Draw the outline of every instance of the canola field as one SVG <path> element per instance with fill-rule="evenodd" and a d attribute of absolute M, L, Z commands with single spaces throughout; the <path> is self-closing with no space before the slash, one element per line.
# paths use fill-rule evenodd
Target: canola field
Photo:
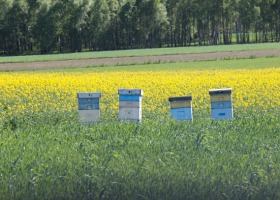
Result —
<path fill-rule="evenodd" d="M 230 70 L 202 70 L 156 71 L 122 72 L 124 71 L 102 72 L 92 72 L 82 73 L 78 72 L 66 73 L 62 72 L 54 73 L 26 72 L 1 74 L 0 84 L 2 93 L 1 97 L 2 119 L 4 115 L 23 114 L 26 112 L 42 112 L 47 113 L 51 111 L 68 111 L 75 112 L 77 109 L 77 92 L 102 92 L 101 105 L 101 110 L 106 110 L 110 109 L 113 112 L 118 112 L 118 96 L 117 91 L 121 88 L 139 88 L 144 90 L 143 105 L 143 110 L 147 113 L 155 113 L 161 115 L 169 111 L 168 97 L 189 95 L 193 95 L 193 107 L 198 110 L 210 108 L 209 97 L 209 89 L 222 88 L 232 88 L 233 92 L 234 108 L 241 108 L 253 107 L 261 109 L 272 109 L 280 107 L 280 82 L 279 78 L 280 72 L 280 68 L 271 68 L 267 69 L 247 70 L 246 69 Z"/>
<path fill-rule="evenodd" d="M 280 199 L 280 193 L 280 142 L 279 138 L 280 128 L 280 77 L 279 58 L 265 58 L 275 61 L 268 67 L 256 67 L 259 59 L 251 59 L 252 63 L 251 67 L 215 69 L 189 68 L 172 69 L 172 64 L 161 68 L 158 63 L 156 69 L 142 70 L 129 70 L 125 67 L 79 70 L 52 71 L 6 72 L 0 73 L 0 149 L 0 199 Z M 118 88 L 138 88 L 143 90 L 143 120 L 140 124 L 120 122 L 117 118 L 118 112 Z M 212 121 L 210 117 L 210 104 L 209 89 L 232 88 L 233 94 L 234 120 Z M 101 123 L 86 125 L 79 123 L 76 92 L 101 92 Z M 193 95 L 194 122 L 177 122 L 170 118 L 169 96 Z M 222 61 L 222 65 L 230 64 L 230 61 Z"/>

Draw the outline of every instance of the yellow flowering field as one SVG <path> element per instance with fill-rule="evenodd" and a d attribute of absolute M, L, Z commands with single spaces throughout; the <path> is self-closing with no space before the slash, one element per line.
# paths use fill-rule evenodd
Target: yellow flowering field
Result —
<path fill-rule="evenodd" d="M 233 88 L 233 99 L 234 107 L 246 107 L 250 106 L 264 109 L 280 107 L 280 68 L 269 68 L 249 70 L 244 69 L 232 70 L 189 70 L 167 71 L 150 71 L 130 72 L 126 71 L 102 72 L 42 72 L 39 73 L 29 72 L 0 73 L 0 78 L 0 109 L 2 113 L 22 113 L 28 111 L 40 112 L 59 111 L 73 111 L 77 110 L 77 105 L 76 92 L 102 92 L 101 105 L 101 109 L 111 110 L 116 113 L 118 109 L 118 96 L 117 92 L 119 88 L 139 88 L 144 90 L 143 103 L 143 111 L 148 112 L 166 112 L 169 108 L 168 97 L 172 96 L 189 95 L 193 95 L 193 107 L 197 109 L 208 109 L 210 106 L 208 89 L 223 88 Z"/>
<path fill-rule="evenodd" d="M 66 70 L 62 71 L 0 72 L 0 170 L 0 195 L 9 199 L 32 199 L 47 197 L 51 199 L 97 199 L 101 196 L 105 199 L 117 198 L 122 199 L 154 198 L 159 199 L 183 199 L 197 195 L 195 199 L 213 194 L 213 199 L 227 198 L 232 199 L 241 199 L 245 197 L 252 199 L 280 199 L 279 183 L 280 171 L 279 167 L 280 153 L 279 121 L 280 101 L 280 66 L 272 64 L 267 67 L 260 63 L 261 69 L 236 65 L 241 69 L 225 68 L 194 68 L 189 69 L 185 66 L 176 69 L 175 63 L 169 64 L 165 68 L 163 64 L 153 65 L 127 66 Z M 118 88 L 139 88 L 144 90 L 143 103 L 143 121 L 139 123 L 123 123 L 118 120 Z M 101 123 L 86 126 L 78 121 L 78 109 L 77 92 L 101 92 Z M 210 120 L 210 101 L 209 90 L 216 88 L 233 88 L 232 96 L 234 111 L 234 120 Z M 193 95 L 193 122 L 183 122 L 170 119 L 169 96 Z M 204 62 L 206 66 L 217 63 L 227 67 L 224 62 Z M 245 61 L 237 60 L 237 64 Z"/>

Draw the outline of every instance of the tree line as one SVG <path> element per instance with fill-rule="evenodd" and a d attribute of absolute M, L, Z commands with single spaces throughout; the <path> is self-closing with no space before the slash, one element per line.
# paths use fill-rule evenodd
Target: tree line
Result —
<path fill-rule="evenodd" d="M 35 52 L 45 54 L 55 52 L 79 52 L 83 50 L 108 50 L 161 47 L 170 47 L 194 45 L 209 45 L 256 42 L 280 42 L 280 0 L 160 0 L 0 0 L 0 54 L 5 55 L 23 54 Z"/>

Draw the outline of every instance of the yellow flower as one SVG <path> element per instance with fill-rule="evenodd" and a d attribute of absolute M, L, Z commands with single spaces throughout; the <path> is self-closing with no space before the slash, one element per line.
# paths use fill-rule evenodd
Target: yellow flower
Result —
<path fill-rule="evenodd" d="M 105 72 L 60 72 L 56 73 L 40 72 L 35 72 L 0 73 L 0 109 L 4 109 L 2 105 L 7 105 L 8 112 L 22 113 L 26 111 L 42 112 L 57 111 L 73 111 L 77 110 L 77 105 L 76 92 L 102 92 L 101 103 L 101 109 L 111 110 L 115 112 L 118 108 L 118 95 L 117 93 L 119 88 L 139 88 L 144 90 L 143 103 L 143 111 L 148 112 L 157 112 L 162 113 L 169 110 L 169 106 L 168 97 L 172 96 L 193 95 L 193 107 L 197 109 L 209 109 L 210 105 L 209 89 L 222 88 L 232 88 L 233 106 L 237 108 L 252 106 L 264 109 L 280 107 L 280 68 L 269 68 L 267 69 L 256 69 L 250 70 L 246 69 L 226 70 L 209 70 L 147 71 L 131 72 L 125 71 Z"/>

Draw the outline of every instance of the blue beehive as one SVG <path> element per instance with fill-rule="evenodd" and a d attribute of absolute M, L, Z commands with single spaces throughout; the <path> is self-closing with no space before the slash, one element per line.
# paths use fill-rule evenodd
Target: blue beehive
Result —
<path fill-rule="evenodd" d="M 96 122 L 100 120 L 100 101 L 101 93 L 85 92 L 81 93 L 77 93 L 78 103 L 78 108 L 79 120 L 84 123 L 91 123 Z"/>
<path fill-rule="evenodd" d="M 232 93 L 232 89 L 230 88 L 226 88 L 224 89 L 217 89 L 209 90 L 210 97 L 211 103 L 211 113 L 212 119 L 216 120 L 219 119 L 232 119 L 233 117 L 233 112 L 232 99 L 231 95 Z"/>
<path fill-rule="evenodd" d="M 192 96 L 184 96 L 180 97 L 171 97 L 169 98 L 171 110 L 171 115 L 174 119 L 179 120 L 193 120 L 192 109 Z"/>
<path fill-rule="evenodd" d="M 122 120 L 130 120 L 141 121 L 142 117 L 142 101 L 143 91 L 139 89 L 120 89 L 118 90 L 119 98 L 119 119 Z"/>

